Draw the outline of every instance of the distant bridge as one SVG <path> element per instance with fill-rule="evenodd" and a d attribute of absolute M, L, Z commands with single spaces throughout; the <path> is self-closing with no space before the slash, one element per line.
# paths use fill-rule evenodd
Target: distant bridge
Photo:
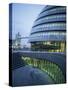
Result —
<path fill-rule="evenodd" d="M 19 37 L 21 38 L 17 38 L 20 39 L 28 39 L 30 37 Z"/>

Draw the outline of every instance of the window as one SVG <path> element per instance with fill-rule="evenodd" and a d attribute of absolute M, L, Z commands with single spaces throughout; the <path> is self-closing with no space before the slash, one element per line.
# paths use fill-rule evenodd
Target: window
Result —
<path fill-rule="evenodd" d="M 43 16 L 49 15 L 55 13 L 53 14 L 60 12 L 58 13 L 62 12 L 60 13 L 65 12 L 65 9 L 67 8 L 62 7 L 64 8 L 60 7 L 62 8 L 56 7 L 58 8 L 54 8 L 50 10 L 44 12 L 39 15 L 39 18 Z"/>
<path fill-rule="evenodd" d="M 58 65 L 54 64 L 56 63 L 50 62 L 48 60 L 44 60 L 36 59 L 28 57 L 22 57 L 22 58 L 27 64 L 40 69 L 41 70 L 45 73 L 46 72 L 55 82 L 56 83 L 60 83 L 64 82 L 64 77 L 62 72 Z"/>
<path fill-rule="evenodd" d="M 42 23 L 50 21 L 51 23 L 51 21 L 55 21 L 60 20 L 58 21 L 65 19 L 66 19 L 66 15 L 65 14 L 59 15 L 61 14 L 57 15 L 53 15 L 45 17 L 44 17 L 40 19 L 35 22 L 34 26 L 40 23 Z"/>

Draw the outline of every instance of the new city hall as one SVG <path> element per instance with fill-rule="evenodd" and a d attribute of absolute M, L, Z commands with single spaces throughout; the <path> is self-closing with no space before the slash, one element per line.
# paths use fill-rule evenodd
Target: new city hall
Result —
<path fill-rule="evenodd" d="M 25 61 L 27 65 L 32 67 L 33 68 L 41 70 L 39 71 L 41 72 L 37 71 L 35 72 L 33 71 L 34 74 L 31 74 L 34 80 L 35 78 L 36 80 L 36 84 L 34 81 L 34 85 L 37 84 L 52 84 L 65 83 L 66 81 L 66 7 L 64 6 L 52 6 L 49 5 L 45 6 L 38 16 L 34 23 L 29 37 L 29 41 L 31 45 L 31 50 L 29 51 L 24 51 L 20 52 L 22 56 L 21 58 Z M 41 75 L 45 76 L 47 75 L 47 82 L 45 82 L 45 77 L 43 82 L 42 80 Z M 39 78 L 40 76 L 40 80 L 38 83 L 37 80 L 38 76 Z M 33 75 L 37 75 L 37 78 L 36 76 L 34 77 Z M 46 74 L 43 75 L 42 72 Z M 30 84 L 31 86 L 31 81 Z M 27 85 L 26 83 L 25 85 Z"/>

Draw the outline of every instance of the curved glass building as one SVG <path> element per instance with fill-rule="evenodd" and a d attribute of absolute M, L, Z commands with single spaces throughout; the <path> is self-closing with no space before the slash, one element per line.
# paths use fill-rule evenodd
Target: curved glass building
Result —
<path fill-rule="evenodd" d="M 64 6 L 50 6 L 48 5 L 44 7 L 44 8 L 38 16 L 34 23 L 34 24 L 32 28 L 31 35 L 30 33 L 30 38 L 31 46 L 32 50 L 42 51 L 55 52 L 65 52 L 66 40 L 66 7 Z"/>
<path fill-rule="evenodd" d="M 62 83 L 66 82 L 66 60 L 65 62 L 66 54 L 65 56 L 66 48 L 66 7 L 64 6 L 53 6 L 47 5 L 47 7 L 46 5 L 38 16 L 34 23 L 34 24 L 31 31 L 29 40 L 31 44 L 31 51 L 38 51 L 39 52 L 35 52 L 32 54 L 31 54 L 32 56 L 26 58 L 26 60 L 28 64 L 38 68 L 42 70 L 42 71 L 47 73 L 54 81 L 54 83 Z M 34 56 L 33 57 L 33 58 L 30 57 Z M 35 54 L 36 55 L 32 55 L 34 54 Z M 43 51 L 44 51 L 45 51 L 44 53 Z M 42 51 L 43 53 L 42 55 Z"/>
<path fill-rule="evenodd" d="M 22 29 L 26 30 L 30 28 L 33 21 L 32 20 L 36 17 L 35 15 L 39 13 L 38 12 L 40 12 L 33 25 L 31 30 L 30 35 L 29 37 L 21 37 L 18 32 L 16 39 L 12 40 L 14 39 L 9 39 L 10 43 L 10 62 L 10 75 L 11 73 L 9 80 L 11 77 L 10 83 L 13 86 L 18 86 L 25 85 L 23 86 L 30 85 L 38 85 L 55 84 L 59 84 L 66 83 L 66 6 L 60 6 L 48 5 L 41 7 L 36 7 L 36 5 L 26 5 L 26 7 L 24 3 L 23 7 L 20 7 L 20 4 L 19 6 L 21 9 L 18 8 L 18 5 L 17 8 L 18 9 L 14 9 L 12 8 L 16 8 L 16 6 L 14 7 L 10 6 L 12 7 L 11 13 L 12 11 L 14 12 L 13 14 L 14 18 L 11 20 L 10 21 L 10 32 L 12 28 L 14 31 L 13 32 L 19 31 L 17 30 L 15 31 L 16 24 L 18 23 L 20 25 L 19 21 L 20 22 L 19 18 L 18 17 L 19 23 L 17 20 L 17 12 L 20 13 L 17 10 L 23 10 L 21 11 L 23 15 L 23 16 L 26 15 L 26 17 L 21 17 L 23 21 L 26 20 L 26 22 L 21 22 L 22 23 L 24 24 L 24 28 Z M 26 42 L 27 40 L 21 41 L 21 39 L 24 39 L 27 38 L 29 39 L 29 44 L 27 43 L 25 44 L 24 41 Z M 21 42 L 23 46 L 26 46 L 26 44 L 28 44 L 27 47 L 20 48 L 21 46 Z M 25 35 L 29 32 L 25 31 L 24 33 L 22 32 L 20 32 L 24 35 Z M 11 48 L 12 46 L 12 42 L 14 47 L 16 43 L 16 47 L 15 48 Z M 11 21 L 15 21 L 13 23 L 15 25 L 12 25 Z M 36 11 L 32 12 L 33 9 L 37 11 L 35 12 Z M 41 13 L 40 10 L 42 8 L 44 8 L 41 11 Z M 30 19 L 31 15 L 32 17 L 30 21 Z M 28 13 L 27 11 L 29 11 L 29 15 Z M 27 21 L 26 19 L 28 19 L 28 23 Z M 15 17 L 16 16 L 16 19 L 14 19 Z M 20 29 L 22 30 L 21 26 Z M 29 17 L 27 17 L 28 14 Z M 28 24 L 29 22 L 30 24 L 30 25 Z M 12 27 L 11 29 L 11 26 L 14 26 Z M 20 15 L 22 16 L 21 13 Z M 30 43 L 30 48 L 29 46 Z M 15 10 L 17 11 L 13 11 Z M 16 14 L 14 13 L 16 12 Z M 32 14 L 34 13 L 34 15 Z M 13 42 L 11 41 L 13 40 Z M 19 29 L 19 26 L 18 27 Z"/>

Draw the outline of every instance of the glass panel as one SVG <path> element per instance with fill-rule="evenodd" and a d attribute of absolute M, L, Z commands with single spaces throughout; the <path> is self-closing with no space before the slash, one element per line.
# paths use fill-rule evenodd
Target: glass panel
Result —
<path fill-rule="evenodd" d="M 33 59 L 28 57 L 23 57 L 23 59 L 26 63 L 27 61 L 27 64 L 32 66 L 33 67 L 37 68 L 43 71 L 44 72 L 45 72 L 53 79 L 55 83 L 63 83 L 64 82 L 64 78 L 63 74 L 61 70 L 58 66 L 59 65 L 54 64 L 56 63 L 50 62 L 47 60 L 34 59 L 33 57 Z"/>
<path fill-rule="evenodd" d="M 66 50 L 65 46 L 65 42 L 61 42 L 55 41 L 57 42 L 53 41 L 45 41 L 47 42 L 44 41 L 42 42 L 38 42 L 36 43 L 31 45 L 33 51 L 34 50 L 42 51 L 55 52 L 61 52 L 65 53 L 65 48 Z"/>

